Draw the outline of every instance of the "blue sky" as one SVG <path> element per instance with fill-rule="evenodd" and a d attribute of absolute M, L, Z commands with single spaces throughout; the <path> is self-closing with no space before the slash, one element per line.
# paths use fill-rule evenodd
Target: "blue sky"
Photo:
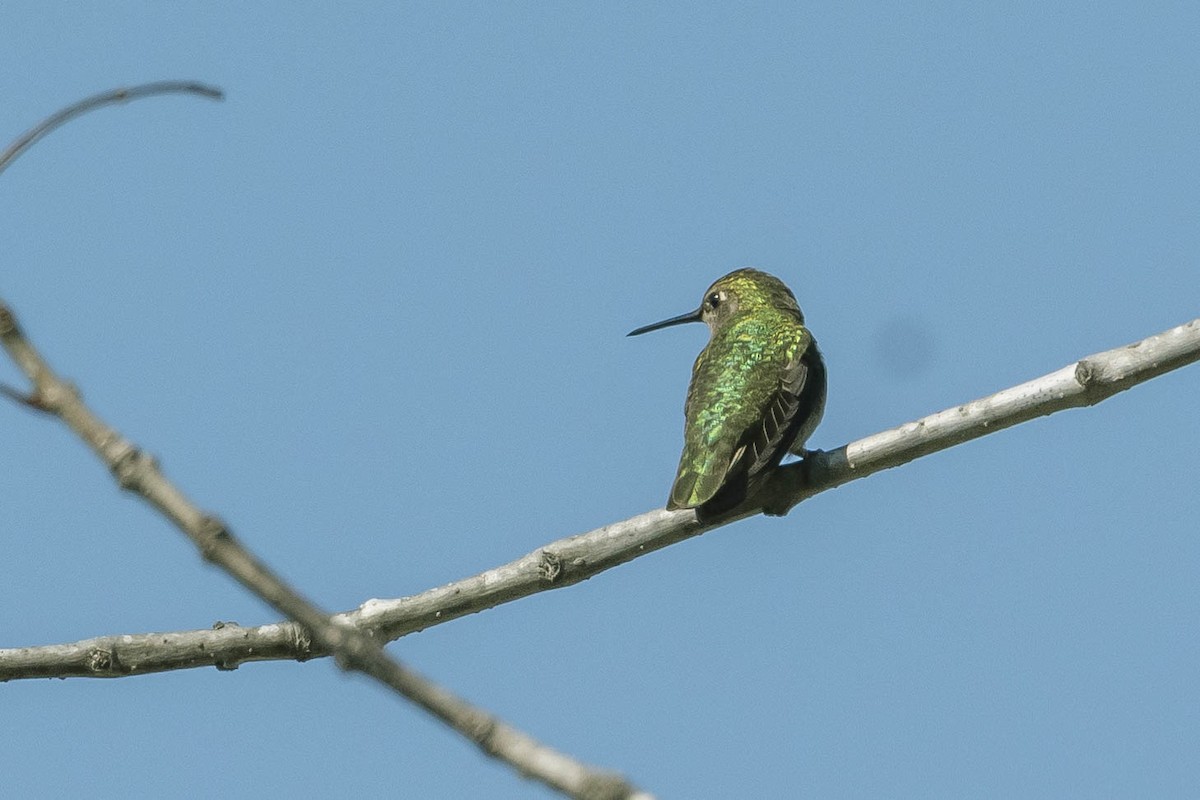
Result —
<path fill-rule="evenodd" d="M 794 289 L 829 364 L 830 405 L 809 446 L 829 449 L 1195 318 L 1200 307 L 1200 8 L 1193 4 L 736 4 L 436 4 L 358 7 L 125 4 L 116 8 L 7 4 L 0 30 L 0 138 L 8 141 L 57 108 L 100 89 L 165 78 L 203 79 L 228 91 L 224 104 L 168 97 L 97 112 L 51 135 L 0 177 L 0 289 L 40 348 L 106 419 L 160 458 L 168 475 L 326 609 L 414 593 L 513 559 L 549 541 L 663 505 L 676 466 L 689 366 L 706 339 L 701 325 L 626 340 L 628 329 L 694 308 L 712 279 L 745 264 L 775 273 Z M 1090 408 L 1035 421 L 818 496 L 783 519 L 749 519 L 594 578 L 408 637 L 390 647 L 399 658 L 557 748 L 622 772 L 663 798 L 1194 796 L 1200 788 L 1200 615 L 1196 405 L 1200 372 L 1192 366 Z M 0 767 L 12 796 L 115 795 L 550 797 L 376 687 L 323 661 L 198 670 L 112 681 L 21 681 L 0 687 L 7 736 Z M 11 406 L 0 406 L 5 454 L 0 647 L 48 644 L 101 635 L 271 622 L 276 616 L 199 558 L 163 520 L 128 496 L 62 427 Z"/>

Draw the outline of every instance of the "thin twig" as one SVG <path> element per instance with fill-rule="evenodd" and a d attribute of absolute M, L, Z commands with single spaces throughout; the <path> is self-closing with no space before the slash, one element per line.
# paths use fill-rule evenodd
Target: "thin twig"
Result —
<path fill-rule="evenodd" d="M 72 119 L 101 107 L 151 96 L 167 94 L 191 94 L 215 100 L 223 100 L 224 94 L 220 89 L 200 83 L 185 81 L 160 81 L 102 92 L 84 99 L 57 112 L 17 138 L 0 156 L 0 174 L 4 171 L 15 159 L 43 137 Z"/>
<path fill-rule="evenodd" d="M 65 422 L 113 473 L 120 487 L 141 497 L 174 523 L 199 549 L 204 559 L 224 569 L 236 580 L 281 613 L 298 622 L 322 651 L 334 654 L 340 667 L 369 675 L 421 707 L 477 745 L 486 754 L 506 762 L 522 773 L 575 798 L 647 798 L 619 775 L 588 766 L 550 748 L 420 676 L 389 656 L 371 633 L 343 619 L 332 618 L 296 592 L 243 546 L 224 522 L 200 509 L 163 475 L 154 459 L 105 423 L 84 404 L 77 389 L 60 379 L 23 334 L 10 309 L 0 300 L 0 343 L 34 385 L 31 402 Z M 305 638 L 291 634 L 302 649 L 307 649 Z M 118 659 L 111 650 L 107 657 L 110 668 Z M 124 668 L 139 672 L 136 662 Z"/>
<path fill-rule="evenodd" d="M 1200 323 L 1198 319 L 1127 346 L 1089 356 L 1048 375 L 868 437 L 780 469 L 758 500 L 782 512 L 811 495 L 1055 411 L 1094 404 L 1120 391 L 1200 359 Z M 571 585 L 650 552 L 754 513 L 754 509 L 743 509 L 718 522 L 700 525 L 691 511 L 671 512 L 659 509 L 585 533 L 552 542 L 506 565 L 406 598 L 367 601 L 357 609 L 334 617 L 341 623 L 371 629 L 377 638 L 388 640 L 546 590 Z M 41 677 L 110 677 L 203 666 L 228 669 L 249 661 L 309 658 L 326 654 L 296 636 L 300 628 L 287 622 L 247 628 L 219 623 L 217 629 L 101 637 L 68 644 L 0 650 L 0 680 Z"/>
<path fill-rule="evenodd" d="M 0 392 L 26 405 L 58 417 L 86 443 L 114 475 L 121 488 L 131 491 L 159 510 L 196 545 L 204 559 L 219 566 L 278 611 L 301 624 L 294 639 L 302 649 L 309 636 L 323 652 L 333 653 L 340 667 L 368 675 L 394 690 L 476 744 L 486 755 L 502 760 L 518 771 L 572 797 L 587 800 L 622 800 L 626 798 L 650 798 L 617 774 L 591 767 L 552 749 L 417 674 L 389 656 L 371 633 L 343 619 L 334 619 L 300 595 L 238 541 L 224 522 L 199 508 L 162 474 L 155 460 L 100 419 L 83 402 L 78 390 L 58 377 L 21 330 L 11 309 L 0 299 L 0 343 L 33 386 L 27 396 L 7 386 Z M 220 91 L 196 83 L 160 82 L 95 95 L 58 112 L 19 138 L 0 157 L 0 171 L 44 135 L 77 116 L 104 105 L 169 92 L 195 93 L 219 99 Z M 110 652 L 109 663 L 117 662 Z"/>

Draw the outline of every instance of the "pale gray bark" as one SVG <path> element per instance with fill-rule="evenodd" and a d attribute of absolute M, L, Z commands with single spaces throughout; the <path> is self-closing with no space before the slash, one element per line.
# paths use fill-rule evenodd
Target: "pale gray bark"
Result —
<path fill-rule="evenodd" d="M 517 771 L 569 796 L 583 800 L 617 800 L 650 798 L 617 774 L 592 767 L 548 747 L 416 673 L 388 655 L 371 631 L 357 627 L 344 617 L 331 617 L 306 599 L 240 543 L 221 519 L 200 509 L 163 475 L 155 460 L 88 409 L 76 388 L 60 379 L 21 330 L 11 309 L 0 299 L 0 343 L 33 386 L 28 395 L 9 387 L 0 387 L 12 399 L 64 421 L 112 472 L 119 485 L 155 507 L 195 544 L 204 559 L 220 567 L 249 590 L 300 625 L 291 627 L 297 640 L 311 638 L 324 652 L 333 654 L 340 667 L 368 675 L 425 710 L 474 743 L 487 755 L 504 761 Z M 30 130 L 0 155 L 0 171 L 41 137 L 82 113 L 116 102 L 167 93 L 187 93 L 219 98 L 220 91 L 198 84 L 182 82 L 160 82 L 99 94 L 64 109 Z M 137 671 L 129 653 L 111 648 L 90 650 L 87 661 L 92 667 L 127 668 L 126 675 Z"/>
<path fill-rule="evenodd" d="M 1092 355 L 1042 377 L 855 441 L 833 451 L 812 453 L 806 461 L 783 466 L 752 505 L 769 507 L 773 512 L 784 512 L 809 496 L 1022 422 L 1069 408 L 1092 405 L 1120 391 L 1200 359 L 1200 323 L 1198 319 L 1129 345 Z M 655 510 L 589 532 L 551 542 L 505 565 L 413 596 L 384 600 L 372 599 L 334 619 L 371 630 L 378 640 L 388 640 L 543 591 L 568 586 L 645 554 L 758 512 L 758 508 L 741 508 L 726 518 L 701 525 L 692 511 Z M 249 661 L 310 658 L 328 654 L 289 622 L 253 627 L 219 624 L 210 630 L 106 636 L 68 644 L 0 650 L 0 680 L 39 677 L 109 677 L 203 666 L 230 669 Z"/>

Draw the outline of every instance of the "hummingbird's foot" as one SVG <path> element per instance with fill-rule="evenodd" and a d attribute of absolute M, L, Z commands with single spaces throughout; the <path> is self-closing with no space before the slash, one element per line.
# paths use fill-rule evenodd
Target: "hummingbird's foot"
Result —
<path fill-rule="evenodd" d="M 764 514 L 768 516 L 786 516 L 798 501 L 792 499 L 796 487 L 794 485 L 790 491 L 773 482 L 764 492 L 765 498 L 761 507 Z M 823 456 L 825 451 L 804 449 L 794 454 L 800 456 L 801 460 L 785 466 L 789 470 L 796 469 L 799 473 L 799 487 L 805 487 L 811 486 L 813 482 L 813 469 L 818 460 L 817 456 Z"/>

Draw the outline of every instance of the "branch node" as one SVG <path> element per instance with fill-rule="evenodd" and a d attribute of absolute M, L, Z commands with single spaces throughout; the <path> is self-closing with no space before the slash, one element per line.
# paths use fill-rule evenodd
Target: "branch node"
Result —
<path fill-rule="evenodd" d="M 634 787 L 620 775 L 600 773 L 589 775 L 585 778 L 582 786 L 579 790 L 578 797 L 582 800 L 627 800 L 635 795 Z"/>
<path fill-rule="evenodd" d="M 307 629 L 300 625 L 295 623 L 291 623 L 291 647 L 298 662 L 303 662 L 308 660 L 313 657 L 313 640 L 311 635 Z"/>
<path fill-rule="evenodd" d="M 204 559 L 210 563 L 215 562 L 217 552 L 231 541 L 232 536 L 226 525 L 218 518 L 212 515 L 203 515 L 197 533 L 199 539 L 201 554 Z"/>
<path fill-rule="evenodd" d="M 28 394 L 6 384 L 0 383 L 0 393 L 17 403 L 33 410 L 45 413 L 53 414 L 53 411 L 44 400 L 43 397 L 35 392 Z"/>
<path fill-rule="evenodd" d="M 146 471 L 155 469 L 157 465 L 154 458 L 130 443 L 125 442 L 119 453 L 115 456 L 112 462 L 111 470 L 121 489 L 134 492 L 141 485 Z"/>
<path fill-rule="evenodd" d="M 93 648 L 88 652 L 87 659 L 87 668 L 92 672 L 98 674 L 106 674 L 112 671 L 115 661 L 114 654 L 109 650 L 101 648 Z"/>
<path fill-rule="evenodd" d="M 0 337 L 6 338 L 19 335 L 19 327 L 17 323 L 15 315 L 12 311 L 6 304 L 0 303 Z"/>
<path fill-rule="evenodd" d="M 540 576 L 543 580 L 549 583 L 553 583 L 560 576 L 562 569 L 562 558 L 552 551 L 543 549 L 540 553 L 540 560 L 537 568 Z"/>
<path fill-rule="evenodd" d="M 464 724 L 464 728 L 468 738 L 487 754 L 492 757 L 499 757 L 499 750 L 496 740 L 497 726 L 495 720 L 489 715 L 477 712 L 473 712 Z"/>
<path fill-rule="evenodd" d="M 1099 373 L 1096 367 L 1091 361 L 1084 359 L 1076 363 L 1074 378 L 1085 391 L 1091 390 L 1094 386 L 1099 376 Z"/>

